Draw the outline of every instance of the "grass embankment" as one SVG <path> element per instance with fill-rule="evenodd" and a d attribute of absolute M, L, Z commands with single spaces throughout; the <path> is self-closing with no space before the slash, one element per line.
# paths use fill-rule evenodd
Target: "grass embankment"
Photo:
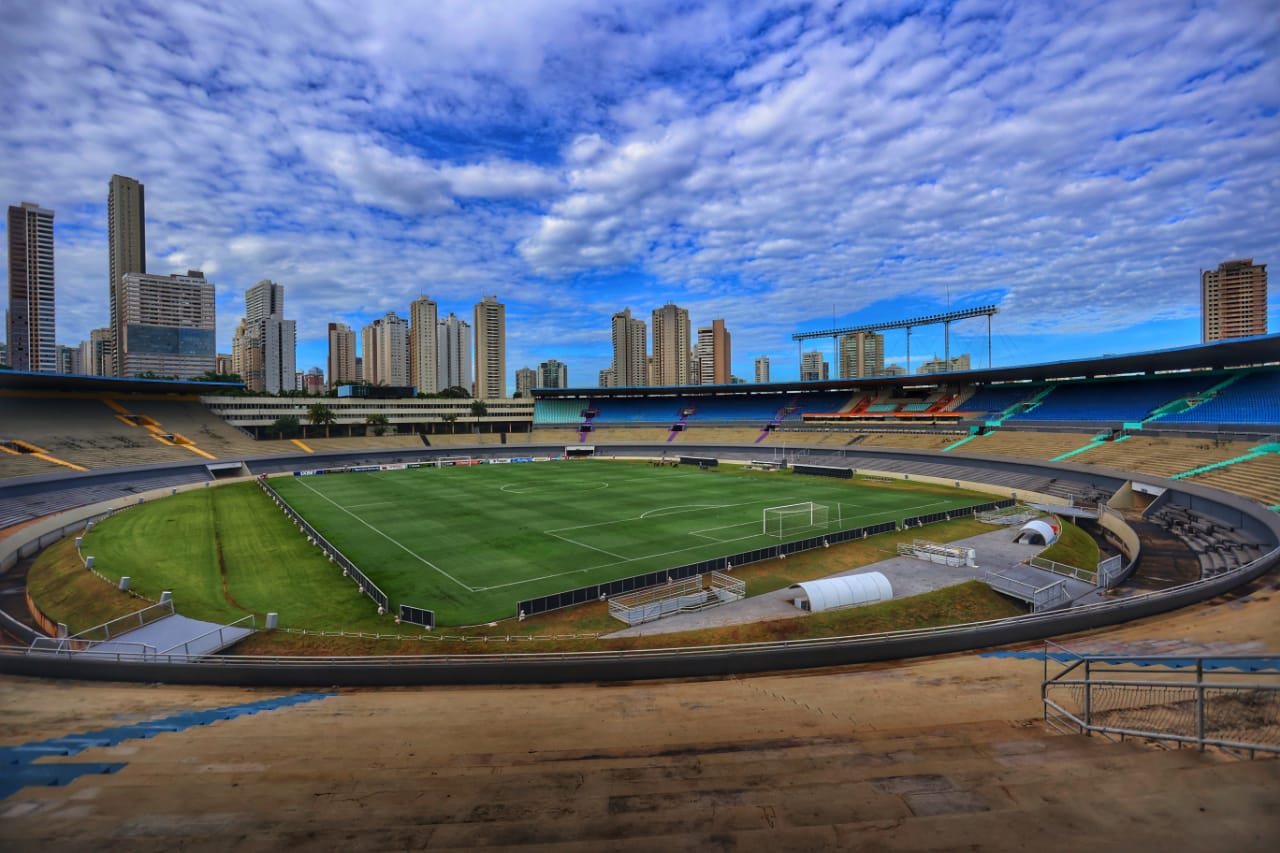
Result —
<path fill-rule="evenodd" d="M 556 639 L 556 631 L 541 635 L 515 634 L 525 626 L 503 623 L 499 631 L 469 632 L 467 639 L 443 639 L 438 635 L 425 635 L 398 640 L 382 640 L 306 635 L 255 635 L 236 647 L 236 654 L 263 655 L 306 654 L 314 655 L 485 654 L 619 650 L 765 642 L 876 633 L 1001 619 L 1026 614 L 1023 608 L 997 594 L 980 581 L 971 581 L 914 597 L 851 609 L 704 630 L 600 640 Z M 575 624 L 599 624 L 602 630 L 618 630 L 623 625 L 608 616 L 606 604 L 594 603 L 576 608 Z"/>
<path fill-rule="evenodd" d="M 190 617 L 226 623 L 252 613 L 261 619 L 269 610 L 279 613 L 281 626 L 391 633 L 398 629 L 389 618 L 378 617 L 369 600 L 302 536 L 255 484 L 245 483 L 189 492 L 132 508 L 99 523 L 83 539 L 83 553 L 95 556 L 95 568 L 115 583 L 123 575 L 131 576 L 131 590 L 154 600 L 165 590 L 172 591 L 178 611 Z M 38 605 L 50 618 L 79 626 L 90 613 L 88 627 L 148 604 L 124 594 L 82 568 L 70 538 L 41 553 L 30 573 L 29 586 Z"/>
<path fill-rule="evenodd" d="M 73 537 L 67 537 L 43 550 L 37 557 L 28 574 L 28 591 L 42 612 L 54 621 L 66 624 L 72 635 L 144 608 L 152 603 L 121 591 L 85 569 L 76 552 Z"/>
<path fill-rule="evenodd" d="M 1042 558 L 1094 572 L 1096 572 L 1099 560 L 1099 547 L 1093 538 L 1086 532 L 1077 526 L 1066 521 L 1061 521 L 1062 527 L 1058 540 L 1038 555 Z"/>

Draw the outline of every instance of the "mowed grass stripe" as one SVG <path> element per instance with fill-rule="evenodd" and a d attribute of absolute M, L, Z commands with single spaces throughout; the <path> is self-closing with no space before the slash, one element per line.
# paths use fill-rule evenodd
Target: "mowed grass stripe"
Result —
<path fill-rule="evenodd" d="M 242 483 L 192 491 L 133 507 L 99 523 L 84 537 L 83 553 L 96 556 L 96 568 L 109 578 L 131 575 L 131 588 L 155 600 L 163 590 L 173 591 L 176 608 L 187 616 L 226 623 L 250 613 L 278 612 L 282 626 L 376 631 L 381 621 L 368 599 L 358 594 L 354 584 L 300 533 L 255 484 Z"/>
<path fill-rule="evenodd" d="M 273 486 L 330 541 L 352 558 L 393 600 L 435 610 L 439 624 L 470 624 L 513 616 L 518 600 L 775 544 L 778 539 L 761 534 L 761 509 L 810 500 L 832 506 L 830 529 L 856 526 L 981 503 L 989 497 L 934 487 L 869 486 L 782 474 L 764 475 L 665 468 L 599 461 L 579 461 L 379 472 L 273 479 Z M 837 506 L 844 521 L 836 524 Z"/>

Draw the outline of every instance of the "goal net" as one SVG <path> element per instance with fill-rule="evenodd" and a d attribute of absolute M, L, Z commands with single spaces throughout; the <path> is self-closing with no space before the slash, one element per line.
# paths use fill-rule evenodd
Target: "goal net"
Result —
<path fill-rule="evenodd" d="M 829 506 L 809 501 L 795 504 L 764 508 L 762 520 L 762 532 L 766 535 L 781 538 L 811 530 L 824 529 L 828 526 L 829 514 Z"/>

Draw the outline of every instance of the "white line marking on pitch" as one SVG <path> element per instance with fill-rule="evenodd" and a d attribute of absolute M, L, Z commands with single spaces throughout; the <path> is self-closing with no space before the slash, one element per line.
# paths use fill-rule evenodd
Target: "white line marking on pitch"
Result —
<path fill-rule="evenodd" d="M 552 531 L 543 531 L 547 534 L 568 543 L 602 553 L 620 560 L 627 560 L 624 556 L 607 550 L 562 536 Z"/>
<path fill-rule="evenodd" d="M 477 592 L 478 590 L 460 581 L 444 570 L 424 558 L 404 545 L 394 538 L 388 535 L 309 485 L 304 479 L 299 478 L 301 484 L 317 495 L 395 545 L 413 557 L 470 592 Z"/>

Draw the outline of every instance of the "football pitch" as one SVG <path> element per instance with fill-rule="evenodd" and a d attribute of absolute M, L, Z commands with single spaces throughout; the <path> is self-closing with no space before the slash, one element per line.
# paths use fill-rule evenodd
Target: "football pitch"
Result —
<path fill-rule="evenodd" d="M 394 607 L 402 603 L 433 610 L 440 625 L 474 624 L 514 616 L 517 601 L 777 544 L 780 536 L 763 532 L 764 508 L 812 501 L 828 508 L 826 525 L 807 526 L 807 517 L 789 524 L 783 541 L 984 503 L 990 497 L 953 490 L 899 488 L 787 474 L 657 467 L 645 464 L 581 461 L 418 469 L 272 479 L 273 488 L 388 595 Z"/>

